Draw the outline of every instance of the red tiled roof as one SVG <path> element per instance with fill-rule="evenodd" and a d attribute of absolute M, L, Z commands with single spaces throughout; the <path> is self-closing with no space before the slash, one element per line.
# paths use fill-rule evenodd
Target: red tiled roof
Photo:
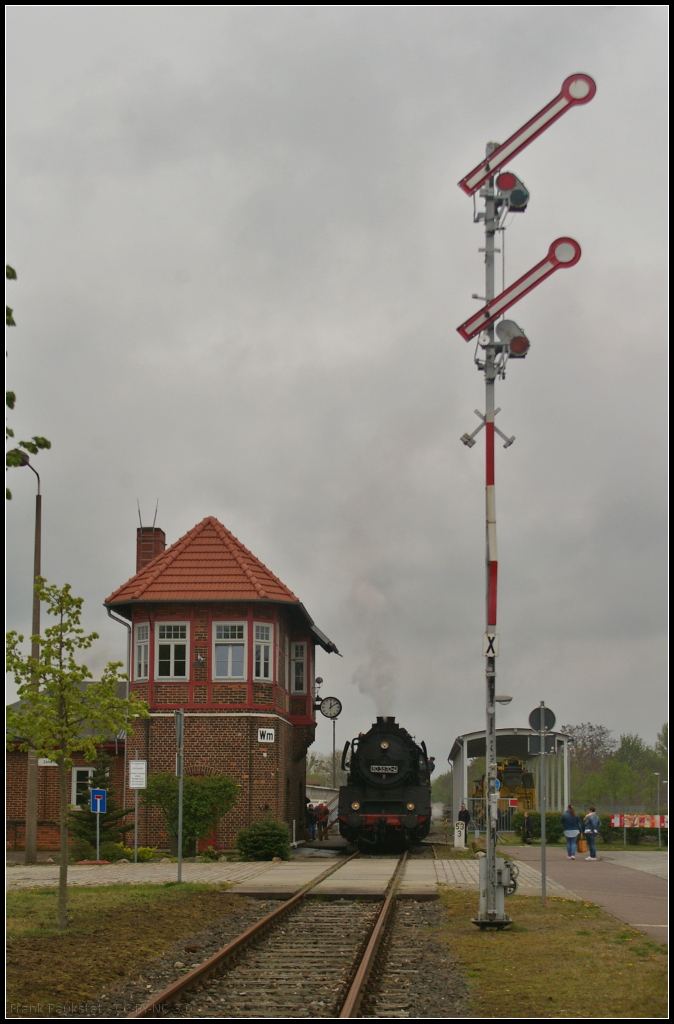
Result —
<path fill-rule="evenodd" d="M 149 563 L 127 582 L 106 599 L 105 605 L 141 601 L 266 600 L 299 603 L 299 599 L 231 533 L 214 517 L 209 516 Z"/>

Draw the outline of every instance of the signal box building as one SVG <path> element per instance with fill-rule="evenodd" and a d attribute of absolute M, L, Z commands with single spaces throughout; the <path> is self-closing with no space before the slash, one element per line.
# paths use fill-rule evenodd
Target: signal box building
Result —
<path fill-rule="evenodd" d="M 237 805 L 222 819 L 216 833 L 200 844 L 232 849 L 238 829 L 271 815 L 278 820 L 304 822 L 306 751 L 314 739 L 316 722 L 314 711 L 315 649 L 339 653 L 333 643 L 318 629 L 300 600 L 214 517 L 207 517 L 168 549 L 163 531 L 153 527 L 137 530 L 137 574 L 106 599 L 105 606 L 129 625 L 131 648 L 130 690 L 149 703 L 151 718 L 137 722 L 127 739 L 126 757 L 147 760 L 149 774 L 176 771 L 175 710 L 185 710 L 184 769 L 185 775 L 227 774 L 240 784 Z M 141 808 L 139 815 L 139 845 L 167 847 L 169 840 L 161 810 Z M 126 791 L 126 806 L 133 806 L 133 791 Z"/>

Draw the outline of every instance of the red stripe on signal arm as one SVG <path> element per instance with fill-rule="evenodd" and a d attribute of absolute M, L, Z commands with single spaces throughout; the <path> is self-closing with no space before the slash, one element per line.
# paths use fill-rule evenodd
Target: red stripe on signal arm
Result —
<path fill-rule="evenodd" d="M 488 577 L 489 581 L 488 588 L 488 627 L 495 627 L 497 622 L 497 586 L 498 562 L 489 562 L 489 568 Z"/>
<path fill-rule="evenodd" d="M 486 485 L 494 485 L 495 481 L 494 476 L 494 445 L 495 437 L 493 421 L 487 421 L 485 425 L 486 431 Z"/>

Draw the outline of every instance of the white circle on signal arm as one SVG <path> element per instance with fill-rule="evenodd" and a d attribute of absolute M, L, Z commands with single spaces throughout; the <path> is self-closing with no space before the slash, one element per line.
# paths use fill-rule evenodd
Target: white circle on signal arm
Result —
<path fill-rule="evenodd" d="M 555 249 L 555 256 L 560 263 L 567 263 L 574 259 L 576 255 L 576 248 L 569 243 L 563 242 L 558 245 Z"/>
<path fill-rule="evenodd" d="M 582 99 L 587 96 L 590 90 L 590 86 L 588 82 L 583 79 L 579 79 L 574 81 L 573 81 L 569 87 L 569 94 L 575 99 Z"/>

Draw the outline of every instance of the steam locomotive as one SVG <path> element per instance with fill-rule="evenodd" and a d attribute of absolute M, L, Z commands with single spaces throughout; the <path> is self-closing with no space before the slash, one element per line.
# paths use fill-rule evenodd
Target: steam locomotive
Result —
<path fill-rule="evenodd" d="M 364 851 L 403 849 L 420 842 L 429 833 L 431 821 L 431 787 L 427 752 L 424 742 L 419 746 L 406 730 L 396 723 L 393 717 L 379 717 L 368 732 L 346 743 L 342 757 L 342 769 L 348 771 L 347 785 L 341 787 L 339 793 L 338 814 L 340 835 Z"/>

